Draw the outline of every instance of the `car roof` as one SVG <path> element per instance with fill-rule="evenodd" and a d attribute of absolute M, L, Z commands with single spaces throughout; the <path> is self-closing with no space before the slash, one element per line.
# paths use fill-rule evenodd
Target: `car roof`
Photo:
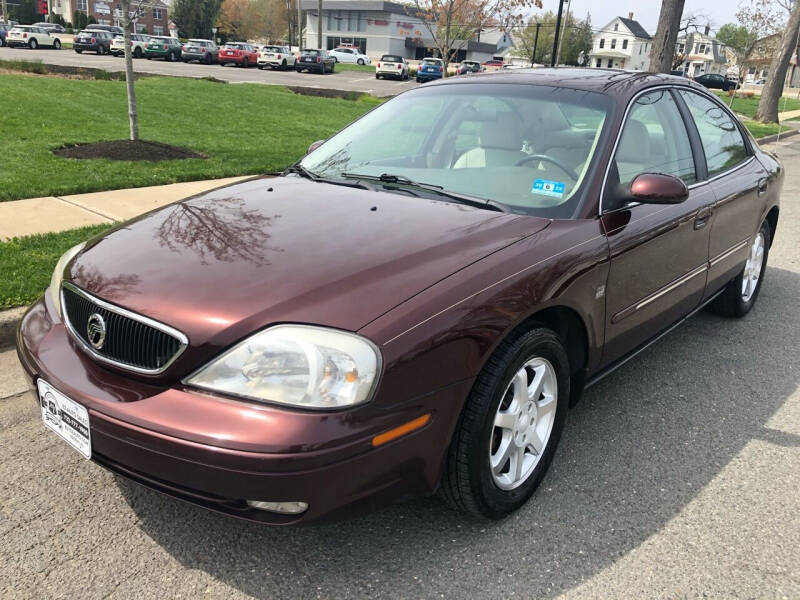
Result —
<path fill-rule="evenodd" d="M 654 73 L 613 69 L 560 67 L 556 68 L 527 68 L 481 73 L 469 78 L 449 78 L 430 85 L 465 85 L 483 83 L 502 83 L 544 85 L 594 91 L 621 97 L 629 97 L 648 87 L 667 84 L 677 85 L 702 90 L 706 89 L 688 78 L 661 73 Z"/>

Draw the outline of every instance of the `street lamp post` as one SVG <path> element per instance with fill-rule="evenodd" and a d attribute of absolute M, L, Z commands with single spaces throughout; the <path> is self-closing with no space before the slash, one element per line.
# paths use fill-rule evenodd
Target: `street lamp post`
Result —
<path fill-rule="evenodd" d="M 214 39 L 214 42 L 217 43 L 219 42 L 218 38 L 216 36 L 218 29 L 217 27 L 212 27 L 212 35 Z"/>

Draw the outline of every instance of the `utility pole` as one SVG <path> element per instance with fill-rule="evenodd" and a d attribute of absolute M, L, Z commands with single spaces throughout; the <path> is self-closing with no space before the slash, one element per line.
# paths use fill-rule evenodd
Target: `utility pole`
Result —
<path fill-rule="evenodd" d="M 651 47 L 649 71 L 669 73 L 671 70 L 681 18 L 683 11 L 685 0 L 662 0 L 662 4 L 656 33 Z"/>
<path fill-rule="evenodd" d="M 323 50 L 322 43 L 322 35 L 323 15 L 322 17 L 323 9 L 323 0 L 318 0 L 318 27 L 317 42 L 318 49 Z"/>
<path fill-rule="evenodd" d="M 7 6 L 6 0 L 1 0 L 2 7 L 3 21 L 4 23 L 8 23 L 8 19 Z"/>
<path fill-rule="evenodd" d="M 561 38 L 559 39 L 556 54 L 556 60 L 555 65 L 559 64 L 560 60 L 560 56 L 561 48 L 563 43 L 563 39 L 566 33 L 567 27 L 569 23 L 569 13 L 571 4 L 571 0 L 567 0 L 567 4 L 566 17 L 565 16 L 566 23 L 562 29 Z"/>
<path fill-rule="evenodd" d="M 532 54 L 531 61 L 531 67 L 533 67 L 535 63 L 536 52 L 538 44 L 539 31 L 542 24 L 537 22 L 536 25 L 535 35 Z"/>
<path fill-rule="evenodd" d="M 565 0 L 559 0 L 559 5 L 555 27 L 554 37 L 553 48 L 551 56 L 551 67 L 555 67 L 557 63 L 557 57 L 559 37 L 560 30 L 563 11 L 563 4 Z"/>
<path fill-rule="evenodd" d="M 301 0 L 296 0 L 297 8 L 297 39 L 296 39 L 299 51 L 303 45 L 302 41 L 303 23 L 303 14 L 301 6 Z"/>

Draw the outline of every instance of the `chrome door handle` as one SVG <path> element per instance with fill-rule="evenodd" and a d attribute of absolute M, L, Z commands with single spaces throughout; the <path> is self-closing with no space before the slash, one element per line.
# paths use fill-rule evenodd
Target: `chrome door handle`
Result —
<path fill-rule="evenodd" d="M 694 230 L 698 230 L 703 228 L 707 225 L 710 220 L 713 213 L 711 208 L 700 209 L 696 215 L 694 222 Z"/>

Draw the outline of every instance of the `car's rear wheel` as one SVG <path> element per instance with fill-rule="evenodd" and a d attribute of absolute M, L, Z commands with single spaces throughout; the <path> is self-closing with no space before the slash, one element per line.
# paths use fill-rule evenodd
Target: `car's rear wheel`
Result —
<path fill-rule="evenodd" d="M 287 64 L 285 60 L 283 60 L 280 66 L 280 70 L 284 72 L 287 68 Z"/>
<path fill-rule="evenodd" d="M 241 66 L 246 69 L 249 67 L 249 61 L 247 57 L 245 57 L 242 62 Z"/>
<path fill-rule="evenodd" d="M 137 47 L 136 47 L 133 52 L 133 57 L 138 59 L 142 57 L 142 52 L 141 48 Z"/>
<path fill-rule="evenodd" d="M 750 311 L 757 300 L 764 278 L 771 240 L 771 232 L 768 224 L 764 222 L 750 243 L 746 262 L 738 276 L 728 283 L 721 295 L 710 305 L 710 309 L 717 314 L 730 317 L 742 317 Z"/>
<path fill-rule="evenodd" d="M 38 47 L 38 43 L 36 39 L 31 39 L 28 44 L 31 50 L 32 49 L 37 49 Z"/>
<path fill-rule="evenodd" d="M 566 351 L 559 337 L 549 329 L 538 326 L 502 342 L 478 377 L 463 410 L 449 448 L 441 484 L 441 493 L 451 506 L 476 516 L 491 519 L 502 518 L 522 506 L 537 488 L 551 462 L 564 425 L 570 391 L 569 365 Z"/>
<path fill-rule="evenodd" d="M 55 39 L 57 40 L 54 40 L 53 48 L 56 50 L 60 50 L 61 48 L 61 43 L 59 39 Z"/>
<path fill-rule="evenodd" d="M 210 54 L 206 54 L 203 60 L 204 64 L 209 65 L 212 63 L 211 55 Z"/>
<path fill-rule="evenodd" d="M 381 78 L 380 74 L 376 73 L 375 77 L 377 78 L 375 79 L 379 79 Z"/>

